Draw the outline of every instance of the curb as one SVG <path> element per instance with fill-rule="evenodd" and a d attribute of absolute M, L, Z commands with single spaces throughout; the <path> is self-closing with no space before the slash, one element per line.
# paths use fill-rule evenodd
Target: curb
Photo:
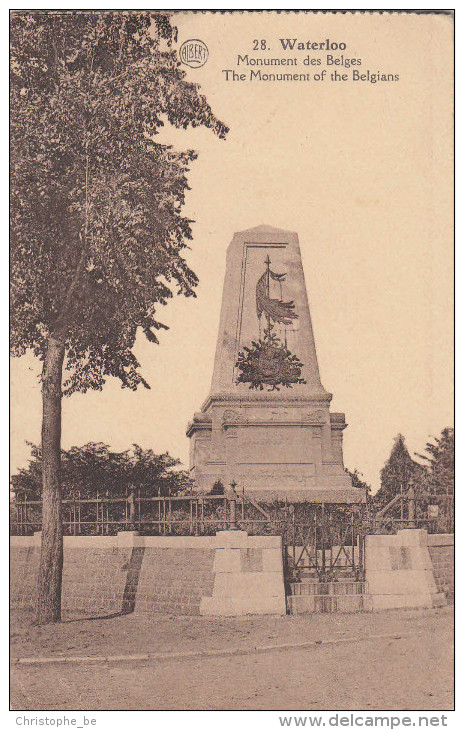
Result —
<path fill-rule="evenodd" d="M 157 653 L 134 654 L 103 656 L 45 657 L 29 657 L 12 659 L 10 663 L 14 666 L 25 666 L 49 664 L 103 663 L 147 661 L 167 661 L 172 660 L 239 656 L 251 654 L 261 654 L 273 652 L 310 648 L 316 648 L 348 643 L 355 643 L 380 639 L 405 639 L 420 636 L 425 632 L 415 632 L 400 634 L 396 633 L 374 634 L 367 636 L 345 638 L 269 645 L 246 648 L 207 650 L 197 651 L 175 652 L 167 654 Z"/>

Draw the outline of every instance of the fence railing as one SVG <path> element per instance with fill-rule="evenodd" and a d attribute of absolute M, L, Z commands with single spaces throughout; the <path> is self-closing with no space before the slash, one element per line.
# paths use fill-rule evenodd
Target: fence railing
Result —
<path fill-rule="evenodd" d="M 132 490 L 124 497 L 111 497 L 97 492 L 94 497 L 82 497 L 77 493 L 75 497 L 62 500 L 63 534 L 74 535 L 94 534 L 99 535 L 111 535 L 123 530 L 136 530 L 145 533 L 164 535 L 175 534 L 207 534 L 211 531 L 229 528 L 236 520 L 231 513 L 230 499 L 221 495 L 189 496 L 144 496 Z M 29 535 L 41 529 L 41 501 L 29 499 L 25 496 L 15 498 L 12 504 L 11 531 L 13 535 Z"/>
<path fill-rule="evenodd" d="M 92 497 L 82 497 L 79 492 L 62 502 L 63 528 L 65 535 L 113 535 L 122 530 L 138 530 L 141 534 L 164 535 L 203 535 L 214 534 L 217 530 L 239 527 L 246 530 L 251 534 L 276 534 L 289 535 L 296 522 L 304 527 L 306 518 L 302 515 L 296 518 L 292 506 L 284 503 L 279 506 L 260 505 L 243 492 L 234 497 L 222 495 L 203 495 L 149 496 L 133 488 L 124 496 L 114 497 L 98 492 Z M 454 520 L 452 516 L 422 517 L 411 513 L 404 519 L 379 514 L 375 515 L 361 512 L 356 519 L 363 534 L 391 534 L 402 528 L 421 527 L 433 533 L 454 531 Z M 41 500 L 30 500 L 26 495 L 17 494 L 11 504 L 10 529 L 12 535 L 30 535 L 41 530 Z M 337 522 L 344 523 L 344 519 L 339 514 Z"/>
<path fill-rule="evenodd" d="M 364 530 L 365 534 L 394 534 L 398 529 L 419 528 L 424 529 L 431 534 L 444 533 L 454 533 L 454 517 L 441 515 L 435 518 L 415 516 L 413 520 L 383 516 L 379 517 L 375 516 L 366 519 L 364 525 Z"/>
<path fill-rule="evenodd" d="M 390 533 L 402 528 L 422 528 L 431 533 L 454 533 L 454 495 L 442 495 L 426 493 L 417 494 L 412 486 L 407 491 L 398 494 L 374 514 L 369 515 L 365 527 L 374 533 Z M 429 503 L 434 505 L 435 516 L 429 513 Z"/>

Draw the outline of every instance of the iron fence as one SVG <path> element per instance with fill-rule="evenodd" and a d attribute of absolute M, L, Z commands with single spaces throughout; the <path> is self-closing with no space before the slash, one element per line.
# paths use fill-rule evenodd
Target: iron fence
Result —
<path fill-rule="evenodd" d="M 399 529 L 420 528 L 424 529 L 431 534 L 450 534 L 454 533 L 454 517 L 450 516 L 442 515 L 435 518 L 416 516 L 412 519 L 406 518 L 397 518 L 386 516 L 374 516 L 366 518 L 364 529 L 366 534 L 395 534 Z"/>
<path fill-rule="evenodd" d="M 220 495 L 193 496 L 189 495 L 163 497 L 142 495 L 136 490 L 129 490 L 126 496 L 114 497 L 96 492 L 95 497 L 82 497 L 78 491 L 72 498 L 62 499 L 62 513 L 63 531 L 65 535 L 113 535 L 122 530 L 138 530 L 141 534 L 170 535 L 180 534 L 203 535 L 231 526 L 229 499 Z M 12 504 L 12 511 L 10 523 L 12 535 L 30 535 L 41 529 L 41 517 L 42 505 L 41 501 L 28 499 L 27 495 L 17 495 Z"/>
<path fill-rule="evenodd" d="M 147 495 L 136 489 L 131 489 L 125 496 L 114 497 L 98 492 L 92 497 L 82 496 L 78 491 L 70 498 L 62 499 L 62 515 L 63 531 L 65 535 L 113 535 L 122 530 L 136 530 L 142 534 L 159 535 L 208 535 L 220 530 L 239 527 L 246 530 L 251 534 L 281 534 L 283 529 L 277 525 L 283 519 L 286 512 L 270 513 L 243 492 L 235 497 L 206 494 L 155 496 Z M 31 499 L 25 494 L 17 494 L 11 504 L 10 529 L 12 535 L 30 535 L 41 530 L 41 518 L 42 504 L 40 500 Z"/>
<path fill-rule="evenodd" d="M 313 544 L 323 545 L 328 541 L 333 545 L 346 546 L 347 541 L 352 548 L 359 534 L 392 534 L 402 528 L 421 527 L 432 533 L 454 532 L 454 517 L 443 514 L 435 518 L 418 516 L 410 511 L 407 519 L 396 518 L 388 515 L 370 514 L 364 505 L 323 505 L 312 504 L 294 505 L 283 502 L 265 505 L 255 502 L 250 495 L 243 492 L 233 497 L 221 495 L 188 495 L 152 496 L 132 488 L 125 496 L 115 497 L 97 491 L 93 497 L 83 496 L 78 492 L 62 501 L 63 530 L 65 535 L 113 535 L 122 530 L 138 530 L 141 534 L 164 535 L 212 535 L 218 530 L 239 527 L 252 535 L 282 535 L 285 544 L 292 545 L 306 544 L 311 539 Z M 11 504 L 10 529 L 12 535 L 31 535 L 41 529 L 41 500 L 29 499 L 26 494 L 16 494 Z"/>
<path fill-rule="evenodd" d="M 300 582 L 306 578 L 315 578 L 321 582 L 348 579 L 361 582 L 364 578 L 364 528 L 366 513 L 365 505 L 311 504 L 303 510 L 290 509 L 290 518 L 286 521 L 283 535 L 284 553 L 284 564 L 287 583 Z"/>

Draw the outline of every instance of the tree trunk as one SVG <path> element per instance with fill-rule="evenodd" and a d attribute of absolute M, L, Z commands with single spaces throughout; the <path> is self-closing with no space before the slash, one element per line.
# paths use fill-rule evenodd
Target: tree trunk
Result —
<path fill-rule="evenodd" d="M 62 371 L 65 347 L 57 337 L 50 336 L 44 361 L 42 376 L 42 398 L 43 404 L 42 437 L 43 486 L 42 501 L 42 541 L 38 582 L 37 623 L 43 624 L 61 621 L 61 594 L 63 559 L 63 540 L 61 494 L 61 429 Z"/>

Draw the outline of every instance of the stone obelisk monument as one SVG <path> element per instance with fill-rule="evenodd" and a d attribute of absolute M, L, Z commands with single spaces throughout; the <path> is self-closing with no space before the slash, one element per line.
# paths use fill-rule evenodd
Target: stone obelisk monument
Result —
<path fill-rule="evenodd" d="M 207 399 L 188 427 L 187 434 L 191 440 L 191 473 L 198 489 L 209 490 L 218 479 L 225 486 L 234 482 L 256 499 L 351 503 L 365 500 L 363 491 L 352 487 L 350 477 L 343 471 L 342 434 L 346 426 L 344 414 L 329 412 L 331 396 L 321 384 L 297 233 L 261 226 L 235 234 L 228 249 L 221 315 L 211 389 Z"/>

